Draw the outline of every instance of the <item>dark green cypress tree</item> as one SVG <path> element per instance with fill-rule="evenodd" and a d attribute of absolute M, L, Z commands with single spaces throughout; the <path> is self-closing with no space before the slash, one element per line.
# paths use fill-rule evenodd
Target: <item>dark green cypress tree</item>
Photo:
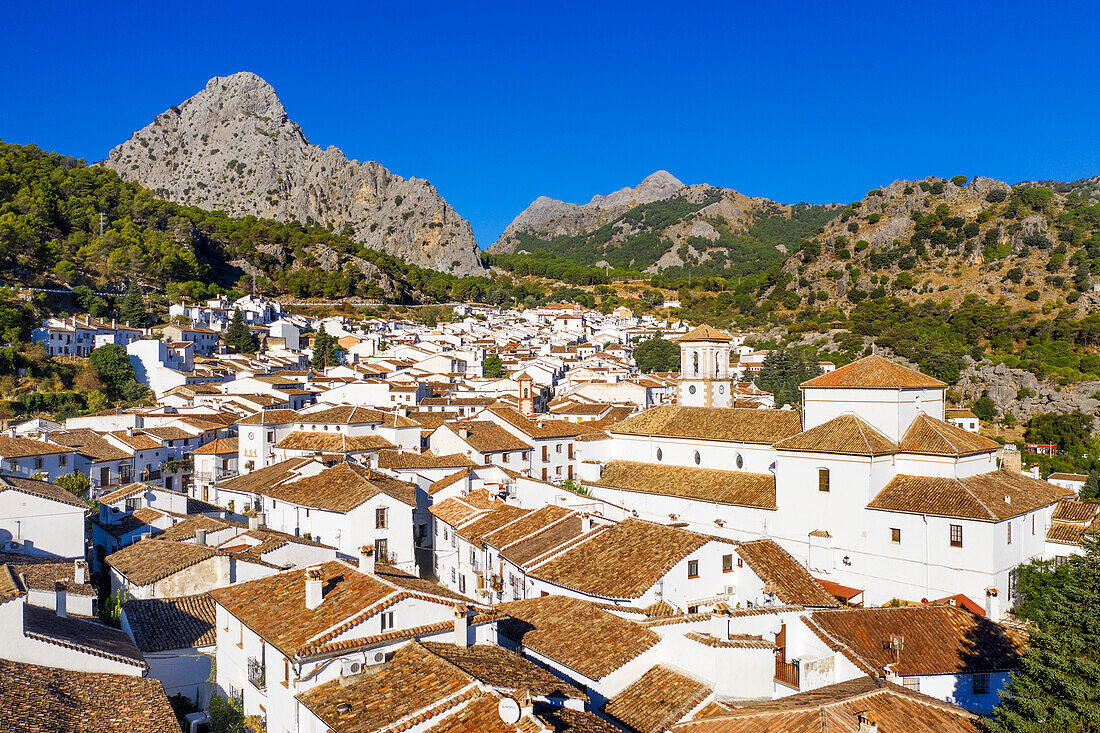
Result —
<path fill-rule="evenodd" d="M 127 291 L 121 302 L 119 314 L 119 320 L 135 328 L 144 328 L 147 324 L 148 317 L 143 294 L 139 286 L 134 282 Z"/>
<path fill-rule="evenodd" d="M 257 346 L 257 342 L 239 310 L 235 310 L 234 315 L 224 334 L 224 339 L 227 345 L 236 348 L 239 353 L 255 353 Z"/>
<path fill-rule="evenodd" d="M 312 367 L 316 369 L 323 369 L 327 365 L 327 359 L 329 351 L 329 344 L 331 340 L 322 323 L 313 341 L 313 346 Z"/>
<path fill-rule="evenodd" d="M 1028 646 L 1001 703 L 985 722 L 990 733 L 1083 733 L 1100 731 L 1100 547 L 1095 536 L 1084 539 L 1085 554 L 1070 557 L 1065 565 L 1051 572 L 1065 575 L 1058 582 L 1049 584 L 1039 612 L 1033 613 Z"/>

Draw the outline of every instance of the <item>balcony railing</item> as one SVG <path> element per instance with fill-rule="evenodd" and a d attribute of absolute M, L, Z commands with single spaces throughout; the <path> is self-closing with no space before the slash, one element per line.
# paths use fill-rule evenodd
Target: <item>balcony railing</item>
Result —
<path fill-rule="evenodd" d="M 266 673 L 264 665 L 256 657 L 249 657 L 247 664 L 247 674 L 249 682 L 255 687 L 260 690 L 266 689 Z"/>
<path fill-rule="evenodd" d="M 172 473 L 187 472 L 191 471 L 193 467 L 193 463 L 191 459 L 183 459 L 181 460 L 176 460 L 164 461 L 163 466 L 165 472 Z"/>
<path fill-rule="evenodd" d="M 193 474 L 194 478 L 197 482 L 215 482 L 238 475 L 238 471 L 228 469 L 218 468 L 213 471 L 198 471 Z"/>
<path fill-rule="evenodd" d="M 140 472 L 140 478 L 141 482 L 156 481 L 160 480 L 162 475 L 160 470 L 150 470 Z"/>
<path fill-rule="evenodd" d="M 779 682 L 795 689 L 800 689 L 799 684 L 799 666 L 797 662 L 784 662 L 777 655 L 775 665 L 775 672 L 774 679 Z"/>

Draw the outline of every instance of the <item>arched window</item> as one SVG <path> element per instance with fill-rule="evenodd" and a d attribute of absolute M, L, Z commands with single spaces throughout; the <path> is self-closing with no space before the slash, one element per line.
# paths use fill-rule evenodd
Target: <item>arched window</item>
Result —
<path fill-rule="evenodd" d="M 699 356 L 698 352 L 693 352 L 693 376 L 699 376 Z"/>
<path fill-rule="evenodd" d="M 695 451 L 694 454 L 694 461 L 697 466 L 701 463 L 701 456 L 699 451 Z"/>
<path fill-rule="evenodd" d="M 744 462 L 742 455 L 737 452 L 735 460 L 736 466 L 739 470 L 743 468 Z"/>
<path fill-rule="evenodd" d="M 663 453 L 662 449 L 658 447 L 656 451 L 656 457 L 657 461 L 661 461 L 663 458 Z"/>

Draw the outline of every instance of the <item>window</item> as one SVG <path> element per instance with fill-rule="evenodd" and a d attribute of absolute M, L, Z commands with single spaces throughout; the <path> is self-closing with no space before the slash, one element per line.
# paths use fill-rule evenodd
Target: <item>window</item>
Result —
<path fill-rule="evenodd" d="M 456 570 L 452 566 L 451 571 L 451 581 L 453 585 L 456 581 Z"/>
<path fill-rule="evenodd" d="M 901 532 L 900 528 L 890 528 L 891 538 L 891 543 L 896 544 L 901 544 Z"/>
<path fill-rule="evenodd" d="M 688 578 L 698 578 L 698 560 L 688 560 Z"/>
<path fill-rule="evenodd" d="M 662 461 L 663 457 L 663 452 L 661 448 L 657 448 L 656 453 L 656 457 L 657 461 Z"/>
<path fill-rule="evenodd" d="M 744 461 L 742 455 L 739 453 L 737 453 L 735 459 L 735 464 L 738 469 L 742 469 L 744 465 Z"/>
<path fill-rule="evenodd" d="M 508 463 L 509 461 L 509 453 L 506 452 L 502 454 L 502 462 L 504 463 Z"/>
<path fill-rule="evenodd" d="M 908 676 L 903 678 L 903 685 L 905 689 L 915 692 L 920 692 L 920 678 L 916 676 Z"/>
<path fill-rule="evenodd" d="M 987 673 L 980 673 L 972 675 L 972 693 L 975 695 L 984 695 L 989 694 L 989 689 L 990 675 Z"/>
<path fill-rule="evenodd" d="M 388 556 L 388 543 L 386 539 L 377 539 L 375 542 L 375 557 L 377 561 L 383 563 L 387 562 Z"/>
<path fill-rule="evenodd" d="M 388 611 L 381 614 L 381 627 L 382 633 L 394 627 L 393 615 L 393 611 Z"/>
<path fill-rule="evenodd" d="M 733 558 L 732 554 L 725 554 L 722 558 L 722 564 L 723 572 L 732 572 L 733 568 Z"/>
<path fill-rule="evenodd" d="M 1007 537 L 1007 544 L 1010 545 L 1012 544 L 1012 528 L 1011 521 L 1006 523 Z"/>
<path fill-rule="evenodd" d="M 960 548 L 963 546 L 962 527 L 961 525 L 953 524 L 950 527 L 950 546 Z"/>
<path fill-rule="evenodd" d="M 555 452 L 559 454 L 562 453 L 562 444 L 558 443 L 560 444 L 556 444 L 555 448 Z"/>
<path fill-rule="evenodd" d="M 694 454 L 694 462 L 696 465 L 700 465 L 701 461 L 701 456 L 699 451 L 695 451 Z"/>
<path fill-rule="evenodd" d="M 43 466 L 43 460 L 41 456 L 37 456 L 34 461 L 35 469 L 41 469 Z"/>
<path fill-rule="evenodd" d="M 62 454 L 60 455 L 59 456 L 59 466 L 63 467 L 67 465 L 67 455 L 63 454 Z"/>
<path fill-rule="evenodd" d="M 466 593 L 466 587 L 465 574 L 458 576 L 458 585 L 460 593 Z"/>
<path fill-rule="evenodd" d="M 830 492 L 830 469 L 822 468 L 818 470 L 818 487 L 820 492 Z"/>
<path fill-rule="evenodd" d="M 387 508 L 381 507 L 376 509 L 375 511 L 376 529 L 383 529 L 387 527 Z"/>

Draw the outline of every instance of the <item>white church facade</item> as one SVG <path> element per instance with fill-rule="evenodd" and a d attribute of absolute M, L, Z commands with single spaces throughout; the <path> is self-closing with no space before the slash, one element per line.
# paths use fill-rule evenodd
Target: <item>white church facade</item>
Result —
<path fill-rule="evenodd" d="M 1042 553 L 1056 503 L 1072 492 L 998 466 L 1000 444 L 944 422 L 946 383 L 878 356 L 870 356 L 802 383 L 803 411 L 727 408 L 722 402 L 722 352 L 728 342 L 716 330 L 702 326 L 680 340 L 684 368 L 678 405 L 653 408 L 612 427 L 602 463 L 589 463 L 581 478 L 595 497 L 632 509 L 638 516 L 736 540 L 772 538 L 803 563 L 813 575 L 873 606 L 897 599 L 917 602 L 965 595 L 996 618 L 1016 599 L 1014 568 Z"/>

